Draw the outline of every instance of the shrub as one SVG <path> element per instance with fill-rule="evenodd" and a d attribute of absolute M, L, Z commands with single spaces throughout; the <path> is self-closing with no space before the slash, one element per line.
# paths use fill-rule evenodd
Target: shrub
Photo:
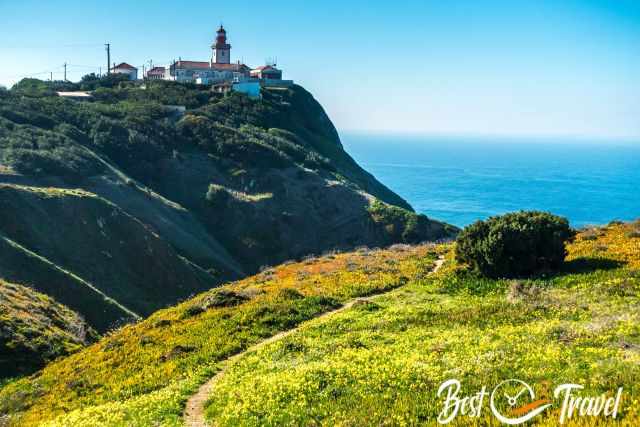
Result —
<path fill-rule="evenodd" d="M 640 228 L 638 228 L 630 231 L 625 234 L 627 238 L 640 238 Z"/>
<path fill-rule="evenodd" d="M 369 208 L 369 212 L 374 222 L 384 226 L 386 231 L 392 236 L 392 240 L 413 244 L 428 240 L 430 233 L 430 221 L 424 214 L 417 214 L 396 206 L 390 205 L 379 200 L 375 200 Z"/>
<path fill-rule="evenodd" d="M 542 271 L 556 269 L 563 263 L 566 253 L 564 243 L 573 237 L 574 232 L 569 226 L 567 219 L 544 212 L 524 211 L 493 217 L 485 221 L 479 221 L 465 228 L 457 237 L 456 256 L 458 261 L 468 264 L 475 271 L 488 277 L 522 277 Z"/>

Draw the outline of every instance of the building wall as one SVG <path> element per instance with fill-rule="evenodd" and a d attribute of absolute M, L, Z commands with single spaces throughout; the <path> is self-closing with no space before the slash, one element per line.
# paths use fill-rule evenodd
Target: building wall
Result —
<path fill-rule="evenodd" d="M 200 84 L 213 84 L 225 82 L 242 82 L 247 80 L 248 78 L 246 74 L 239 72 L 228 70 L 202 69 L 199 68 L 195 69 L 176 69 L 177 75 L 176 80 L 182 82 L 196 82 Z M 169 80 L 174 80 L 173 76 L 169 77 L 164 77 Z"/>
<path fill-rule="evenodd" d="M 213 52 L 213 62 L 216 63 L 225 64 L 229 64 L 230 62 L 230 49 L 215 49 L 214 47 Z"/>
<path fill-rule="evenodd" d="M 247 82 L 233 83 L 233 90 L 239 92 L 247 94 L 251 98 L 259 98 L 260 96 L 261 85 L 259 81 L 245 81 Z"/>
<path fill-rule="evenodd" d="M 137 70 L 119 69 L 116 69 L 112 70 L 112 73 L 117 74 L 126 74 L 129 76 L 129 80 L 137 80 Z"/>
<path fill-rule="evenodd" d="M 196 80 L 196 75 L 201 74 L 205 74 L 209 72 L 209 70 L 205 69 L 194 68 L 190 69 L 184 68 L 178 68 L 173 71 L 175 75 L 171 75 L 170 69 L 169 68 L 165 74 L 165 80 L 174 80 L 180 82 L 192 82 Z"/>

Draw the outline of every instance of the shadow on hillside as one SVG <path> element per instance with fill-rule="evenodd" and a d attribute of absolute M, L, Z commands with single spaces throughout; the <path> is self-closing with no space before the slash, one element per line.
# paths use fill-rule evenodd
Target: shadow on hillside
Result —
<path fill-rule="evenodd" d="M 621 261 L 607 258 L 584 257 L 565 262 L 559 274 L 561 275 L 568 274 L 584 274 L 593 272 L 599 270 L 610 270 L 622 267 L 625 263 Z"/>

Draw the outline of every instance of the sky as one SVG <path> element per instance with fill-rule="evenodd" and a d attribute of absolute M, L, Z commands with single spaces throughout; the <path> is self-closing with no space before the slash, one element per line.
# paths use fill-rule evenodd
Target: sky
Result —
<path fill-rule="evenodd" d="M 208 60 L 216 28 L 224 22 L 232 48 L 232 58 L 256 67 L 274 58 L 286 77 L 305 87 L 322 103 L 339 131 L 423 134 L 531 136 L 560 136 L 608 140 L 627 139 L 640 141 L 640 0 L 398 0 L 389 2 L 352 0 L 241 2 L 188 1 L 66 1 L 0 0 L 0 84 L 9 86 L 25 76 L 47 79 L 53 70 L 55 79 L 62 79 L 62 64 L 68 62 L 68 78 L 78 80 L 83 74 L 107 67 L 104 43 L 111 43 L 112 62 L 127 62 L 140 68 L 144 63 L 165 64 L 173 59 Z"/>

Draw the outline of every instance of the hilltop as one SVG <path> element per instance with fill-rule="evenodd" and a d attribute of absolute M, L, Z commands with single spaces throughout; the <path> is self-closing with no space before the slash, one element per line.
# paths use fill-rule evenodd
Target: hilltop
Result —
<path fill-rule="evenodd" d="M 185 402 L 202 384 L 222 369 L 209 397 L 207 417 L 217 425 L 378 425 L 393 420 L 393 424 L 434 423 L 442 405 L 435 392 L 444 379 L 457 378 L 471 391 L 494 386 L 505 378 L 519 378 L 535 385 L 541 399 L 552 398 L 553 385 L 565 382 L 583 384 L 587 395 L 598 395 L 625 386 L 625 395 L 619 416 L 624 425 L 637 425 L 640 370 L 640 293 L 640 224 L 616 224 L 583 231 L 567 246 L 568 258 L 559 273 L 525 280 L 493 280 L 476 276 L 455 261 L 453 244 L 412 246 L 400 244 L 385 250 L 361 250 L 288 263 L 200 295 L 177 306 L 157 312 L 144 321 L 121 328 L 85 350 L 52 363 L 35 375 L 6 384 L 0 391 L 0 411 L 10 425 L 88 426 L 95 425 L 181 425 Z M 538 418 L 538 425 L 557 425 L 558 407 Z M 329 317 L 317 317 L 359 297 L 379 294 L 378 298 L 362 299 Z M 288 329 L 290 333 L 243 354 L 255 344 Z M 430 274 L 438 257 L 444 257 L 444 266 L 435 274 Z M 573 419 L 565 425 L 592 425 L 588 419 Z M 492 423 L 488 410 L 478 422 L 482 425 Z"/>
<path fill-rule="evenodd" d="M 226 282 L 255 273 L 262 267 L 330 250 L 349 250 L 365 244 L 372 247 L 441 239 L 453 236 L 457 229 L 413 212 L 409 204 L 360 167 L 344 150 L 329 118 L 311 94 L 298 85 L 287 89 L 264 89 L 260 100 L 239 93 L 219 94 L 207 87 L 163 81 L 139 83 L 113 76 L 103 79 L 88 78 L 79 83 L 47 82 L 25 79 L 8 91 L 0 89 L 0 276 L 49 295 L 84 316 L 89 324 L 101 333 Z M 86 101 L 65 100 L 55 94 L 61 91 L 89 90 L 93 96 Z"/>

